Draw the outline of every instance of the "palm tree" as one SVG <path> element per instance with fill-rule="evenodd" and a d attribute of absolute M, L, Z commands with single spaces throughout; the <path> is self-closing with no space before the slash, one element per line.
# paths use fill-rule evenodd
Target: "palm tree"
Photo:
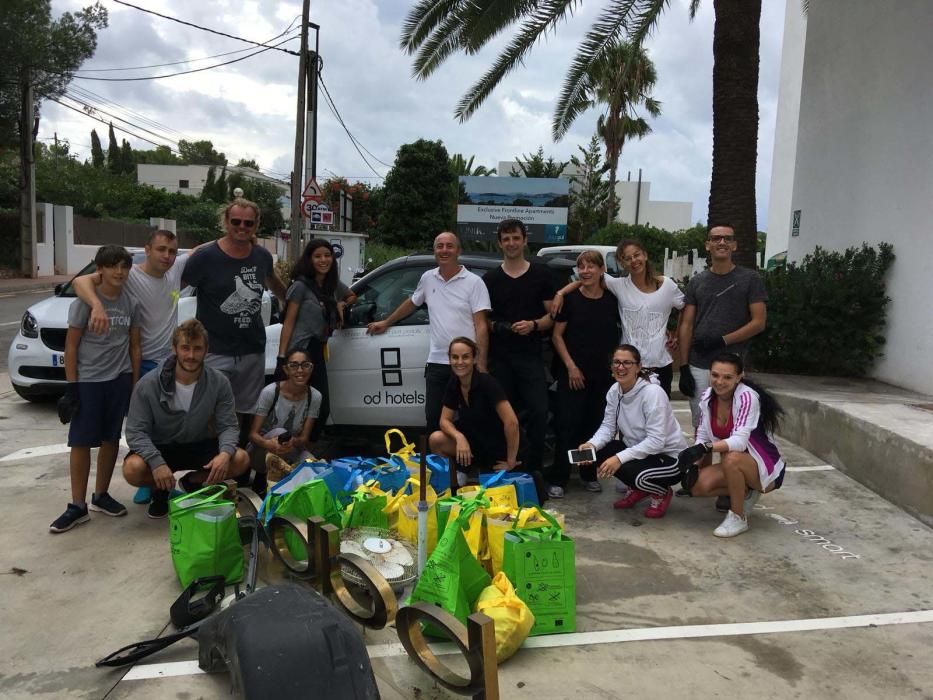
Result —
<path fill-rule="evenodd" d="M 480 165 L 473 169 L 473 162 L 476 156 L 470 156 L 468 162 L 461 153 L 456 153 L 449 157 L 449 163 L 451 171 L 455 176 L 491 176 L 496 174 L 496 168 L 489 169 L 484 166 Z"/>
<path fill-rule="evenodd" d="M 757 99 L 760 32 L 761 0 L 713 0 L 715 19 L 713 43 L 713 155 L 708 224 L 729 222 L 735 229 L 739 245 L 736 262 L 753 267 L 756 241 L 755 176 L 757 157 L 758 104 Z M 518 24 L 512 39 L 481 78 L 468 89 L 458 104 L 454 114 L 462 122 L 470 117 L 508 73 L 520 66 L 535 44 L 549 32 L 556 32 L 561 22 L 568 20 L 577 4 L 576 0 L 418 0 L 404 20 L 400 46 L 414 57 L 414 76 L 424 80 L 448 58 L 455 53 L 475 54 L 496 36 Z M 582 41 L 566 75 L 564 94 L 569 105 L 578 101 L 585 92 L 591 69 L 606 55 L 613 43 L 623 38 L 638 47 L 655 28 L 670 0 L 604 0 L 604 7 Z M 695 16 L 700 0 L 690 0 L 690 18 Z"/>
<path fill-rule="evenodd" d="M 588 108 L 605 105 L 605 113 L 600 115 L 597 122 L 597 131 L 606 146 L 606 169 L 609 173 L 609 185 L 612 201 L 607 213 L 606 225 L 610 224 L 618 208 L 615 189 L 619 159 L 626 140 L 633 138 L 641 139 L 652 130 L 645 120 L 637 115 L 636 110 L 641 105 L 652 118 L 660 116 L 660 103 L 651 96 L 657 77 L 655 67 L 643 47 L 613 41 L 600 61 L 592 66 L 588 75 L 584 77 L 585 86 L 582 91 L 575 90 L 577 85 L 566 83 L 556 107 L 552 127 L 554 140 L 559 141 L 567 132 L 576 118 Z"/>

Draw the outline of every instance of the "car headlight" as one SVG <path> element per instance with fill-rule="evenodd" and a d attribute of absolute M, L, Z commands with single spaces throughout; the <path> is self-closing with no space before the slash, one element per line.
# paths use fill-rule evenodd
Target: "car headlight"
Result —
<path fill-rule="evenodd" d="M 38 323 L 34 316 L 28 311 L 26 311 L 23 316 L 21 323 L 21 332 L 24 337 L 33 338 L 38 338 Z"/>

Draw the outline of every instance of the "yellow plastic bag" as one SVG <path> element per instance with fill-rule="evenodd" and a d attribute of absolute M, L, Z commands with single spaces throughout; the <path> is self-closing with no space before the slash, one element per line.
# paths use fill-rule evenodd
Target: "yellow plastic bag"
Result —
<path fill-rule="evenodd" d="M 483 496 L 489 500 L 491 507 L 500 508 L 505 508 L 515 511 L 519 509 L 515 486 L 511 484 L 490 487 L 483 490 Z M 467 497 L 471 494 L 479 491 L 481 487 L 473 485 L 459 488 L 457 494 Z"/>
<path fill-rule="evenodd" d="M 501 572 L 504 552 L 504 538 L 507 531 L 514 528 L 519 529 L 549 525 L 548 521 L 542 517 L 538 511 L 538 507 L 534 506 L 513 510 L 494 508 L 489 509 L 486 514 L 486 548 L 487 557 L 483 562 L 492 575 Z M 560 526 L 564 528 L 564 518 L 563 514 L 551 511 L 545 511 L 557 520 Z"/>
<path fill-rule="evenodd" d="M 446 519 L 448 524 L 456 521 L 460 516 L 462 508 L 469 511 L 467 517 L 467 527 L 463 530 L 463 534 L 473 556 L 481 562 L 489 558 L 486 549 L 486 536 L 485 513 L 491 504 L 485 497 L 488 491 L 482 493 L 476 488 L 465 489 L 459 489 L 453 503 L 441 504 L 450 509 Z"/>
<path fill-rule="evenodd" d="M 491 584 L 483 590 L 474 605 L 474 611 L 484 613 L 494 620 L 497 662 L 501 663 L 513 656 L 527 638 L 535 620 L 529 608 L 516 594 L 513 586 L 504 573 L 500 572 L 493 577 Z"/>
<path fill-rule="evenodd" d="M 420 493 L 420 481 L 415 478 L 411 478 L 407 481 L 412 487 L 400 490 L 401 496 L 397 501 L 397 528 L 400 537 L 412 543 L 417 545 L 418 531 L 418 505 Z M 428 505 L 427 520 L 427 554 L 431 554 L 436 546 L 438 539 L 438 525 L 435 504 L 439 497 L 431 486 L 427 484 L 426 491 L 426 500 Z M 446 497 L 449 493 L 445 491 L 440 497 Z M 392 506 L 391 502 L 387 507 Z"/>

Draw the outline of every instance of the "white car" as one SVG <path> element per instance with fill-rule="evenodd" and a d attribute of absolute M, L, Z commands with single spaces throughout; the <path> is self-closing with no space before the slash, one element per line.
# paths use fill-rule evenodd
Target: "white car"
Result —
<path fill-rule="evenodd" d="M 558 257 L 575 262 L 580 253 L 586 250 L 596 250 L 603 255 L 607 273 L 615 277 L 628 276 L 628 272 L 621 268 L 616 258 L 616 247 L 607 245 L 566 245 L 541 248 L 535 255 L 545 258 Z"/>
<path fill-rule="evenodd" d="M 62 395 L 65 386 L 64 353 L 69 308 L 76 296 L 72 284 L 73 280 L 56 287 L 55 295 L 30 306 L 23 315 L 18 333 L 11 343 L 8 355 L 8 371 L 13 388 L 22 398 L 32 401 L 50 400 Z M 280 324 L 269 325 L 273 315 L 272 299 L 268 292 L 263 292 L 261 317 L 267 327 L 266 372 L 270 376 L 275 370 Z M 178 302 L 178 322 L 194 317 L 196 310 L 196 296 L 191 288 L 183 290 Z M 144 251 L 139 248 L 128 248 L 135 264 L 144 261 Z M 76 277 L 96 271 L 93 261 L 80 271 Z"/>

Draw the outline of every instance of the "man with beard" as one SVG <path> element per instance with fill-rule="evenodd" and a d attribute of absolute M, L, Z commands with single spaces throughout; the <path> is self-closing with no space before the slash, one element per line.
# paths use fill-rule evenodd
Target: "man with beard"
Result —
<path fill-rule="evenodd" d="M 125 431 L 130 451 L 123 463 L 124 478 L 133 486 L 148 486 L 154 489 L 147 514 L 153 519 L 167 516 L 169 493 L 176 483 L 174 471 L 191 470 L 180 480 L 187 491 L 208 484 L 215 484 L 242 474 L 249 468 L 249 457 L 245 451 L 237 447 L 238 423 L 234 407 L 234 396 L 229 381 L 221 372 L 204 364 L 208 343 L 207 332 L 198 320 L 192 319 L 179 325 L 172 338 L 173 353 L 137 383 L 130 402 Z"/>

